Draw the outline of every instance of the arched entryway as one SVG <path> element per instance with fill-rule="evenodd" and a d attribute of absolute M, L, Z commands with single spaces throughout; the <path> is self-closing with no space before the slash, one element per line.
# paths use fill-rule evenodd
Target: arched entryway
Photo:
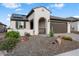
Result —
<path fill-rule="evenodd" d="M 46 34 L 46 19 L 42 17 L 39 19 L 39 24 L 38 28 L 39 30 L 39 34 Z"/>

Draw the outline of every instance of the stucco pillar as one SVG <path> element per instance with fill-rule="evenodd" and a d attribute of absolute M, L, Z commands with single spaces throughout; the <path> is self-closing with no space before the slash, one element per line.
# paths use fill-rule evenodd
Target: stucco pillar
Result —
<path fill-rule="evenodd" d="M 38 28 L 39 24 L 38 26 L 38 20 L 34 19 L 34 34 L 37 35 L 38 35 Z"/>
<path fill-rule="evenodd" d="M 73 28 L 76 28 L 76 31 L 79 31 L 79 21 L 77 21 L 75 27 Z"/>
<path fill-rule="evenodd" d="M 67 33 L 70 33 L 70 22 L 67 22 Z"/>
<path fill-rule="evenodd" d="M 49 34 L 50 30 L 50 22 L 51 21 L 47 20 L 47 34 Z"/>

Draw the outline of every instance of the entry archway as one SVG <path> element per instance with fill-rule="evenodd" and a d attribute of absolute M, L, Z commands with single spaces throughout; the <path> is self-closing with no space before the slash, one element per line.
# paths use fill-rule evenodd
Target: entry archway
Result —
<path fill-rule="evenodd" d="M 46 34 L 46 19 L 43 17 L 42 16 L 39 20 L 39 24 L 38 28 L 39 30 L 39 34 Z"/>

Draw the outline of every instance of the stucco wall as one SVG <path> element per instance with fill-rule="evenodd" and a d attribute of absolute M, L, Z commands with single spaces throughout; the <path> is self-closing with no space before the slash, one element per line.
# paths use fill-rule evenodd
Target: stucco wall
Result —
<path fill-rule="evenodd" d="M 1 25 L 0 23 L 0 28 L 3 28 L 4 26 L 5 25 Z"/>
<path fill-rule="evenodd" d="M 10 28 L 12 29 L 16 29 L 16 21 L 10 21 Z"/>
<path fill-rule="evenodd" d="M 31 23 L 27 22 L 26 23 L 26 28 L 24 29 L 16 29 L 16 21 L 11 21 L 10 25 L 12 26 L 10 26 L 11 30 L 9 31 L 13 30 L 14 31 L 18 31 L 22 37 L 23 35 L 24 37 L 25 32 L 27 33 L 31 33 L 29 34 L 33 35 L 33 30 L 30 30 L 30 26 L 28 25 Z"/>
<path fill-rule="evenodd" d="M 78 23 L 79 22 L 71 22 L 71 31 L 78 31 L 78 25 L 79 27 Z M 73 30 L 73 28 L 74 28 L 74 29 Z"/>
<path fill-rule="evenodd" d="M 32 13 L 28 18 L 28 20 L 30 20 L 34 19 L 34 13 Z"/>
<path fill-rule="evenodd" d="M 34 14 L 34 24 L 35 22 L 34 30 L 36 35 L 40 34 L 39 33 L 39 28 L 38 30 L 39 26 L 38 23 L 39 25 L 39 20 L 42 16 L 43 17 L 46 19 L 46 34 L 49 34 L 50 28 L 50 22 L 47 21 L 50 19 L 50 12 L 44 8 L 42 7 L 40 8 L 34 9 L 35 13 Z"/>
<path fill-rule="evenodd" d="M 13 31 L 18 31 L 22 37 L 23 36 L 26 34 L 24 33 L 31 33 L 29 34 L 33 35 L 33 30 L 21 29 L 18 30 L 19 29 L 17 29 Z"/>

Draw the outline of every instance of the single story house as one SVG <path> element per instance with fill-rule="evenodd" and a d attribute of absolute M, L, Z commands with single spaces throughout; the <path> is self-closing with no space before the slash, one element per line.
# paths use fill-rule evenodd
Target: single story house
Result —
<path fill-rule="evenodd" d="M 12 13 L 10 24 L 10 28 L 14 31 L 18 31 L 22 37 L 25 33 L 30 33 L 31 35 L 35 35 L 44 34 L 48 35 L 51 30 L 55 33 L 70 33 L 71 29 L 70 31 L 71 25 L 70 25 L 72 20 L 73 23 L 75 21 L 73 20 L 68 19 L 70 18 L 65 18 L 53 16 L 51 16 L 51 13 L 47 8 L 43 7 L 35 7 L 37 8 L 33 8 L 27 15 L 13 14 Z"/>
<path fill-rule="evenodd" d="M 6 32 L 6 25 L 0 22 L 0 33 L 5 32 Z"/>

